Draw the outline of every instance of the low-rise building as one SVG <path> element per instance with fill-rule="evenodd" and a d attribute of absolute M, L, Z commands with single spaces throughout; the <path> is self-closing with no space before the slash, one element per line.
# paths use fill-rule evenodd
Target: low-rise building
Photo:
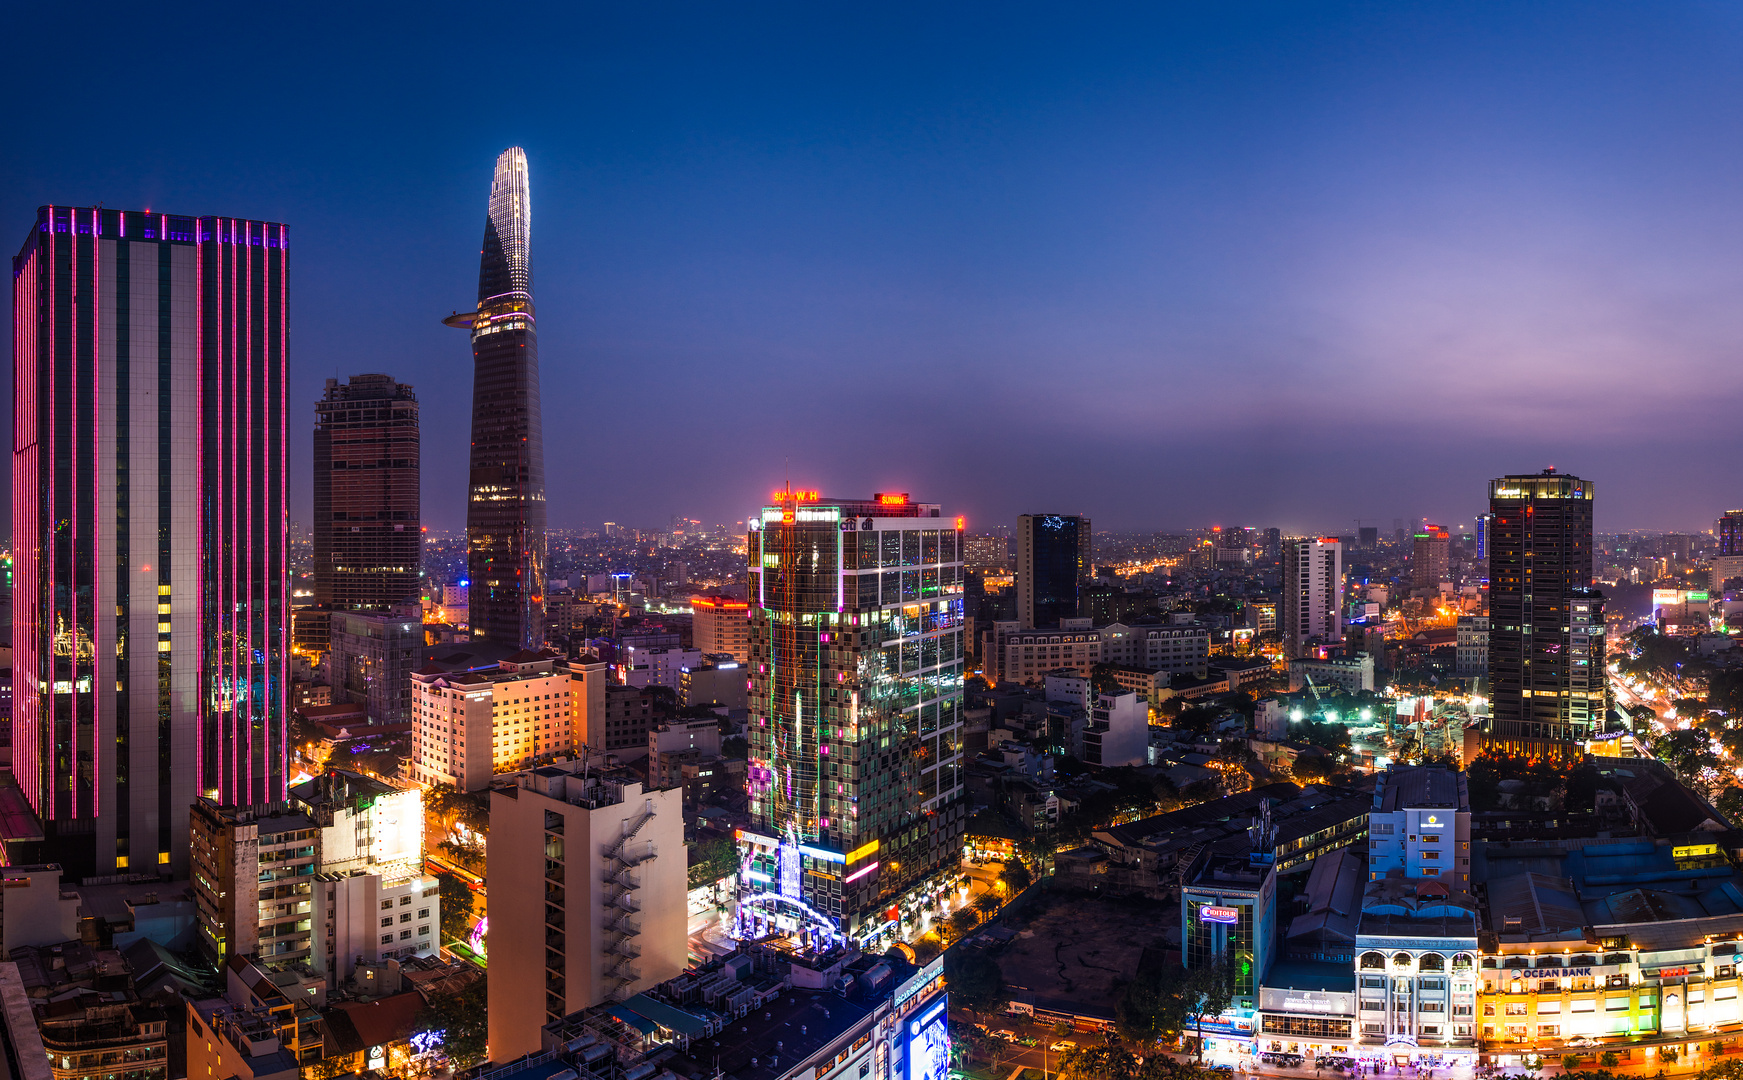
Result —
<path fill-rule="evenodd" d="M 1457 621 L 1455 645 L 1456 649 L 1455 674 L 1461 677 L 1486 677 L 1488 673 L 1488 649 L 1489 621 L 1486 615 L 1460 615 Z"/>
<path fill-rule="evenodd" d="M 687 868 L 681 797 L 677 791 L 645 791 L 640 783 L 586 772 L 576 762 L 519 773 L 514 786 L 492 788 L 489 842 L 492 922 L 489 975 L 489 1042 L 493 1057 L 501 1061 L 539 1050 L 540 1025 L 612 998 L 622 1001 L 683 972 L 689 955 L 686 922 Z"/>
<path fill-rule="evenodd" d="M 1148 763 L 1149 717 L 1147 705 L 1132 692 L 1118 694 L 1101 694 L 1097 696 L 1089 713 L 1089 722 L 1083 726 L 1074 746 L 1074 755 L 1087 764 L 1107 767 L 1141 765 Z"/>
<path fill-rule="evenodd" d="M 199 945 L 210 958 L 221 964 L 233 956 L 256 957 L 268 965 L 306 961 L 312 952 L 313 884 L 319 857 L 319 826 L 305 814 L 278 803 L 255 807 L 226 807 L 202 796 L 190 810 L 191 880 L 195 895 Z"/>
<path fill-rule="evenodd" d="M 440 901 L 437 880 L 422 873 L 418 862 L 408 862 L 398 867 L 378 866 L 375 871 L 320 875 L 314 883 L 314 947 L 309 966 L 333 988 L 351 979 L 358 966 L 436 954 L 440 946 Z"/>
<path fill-rule="evenodd" d="M 520 651 L 494 664 L 457 671 L 432 663 L 411 674 L 414 719 L 411 773 L 422 784 L 444 783 L 464 791 L 482 791 L 496 773 L 522 768 L 540 758 L 577 751 L 578 718 L 587 689 L 580 668 L 599 668 L 602 681 L 604 665 L 569 665 L 554 650 Z"/>
<path fill-rule="evenodd" d="M 1310 683 L 1318 687 L 1336 686 L 1350 693 L 1374 690 L 1375 663 L 1371 655 L 1363 654 L 1354 658 L 1296 659 L 1289 661 L 1289 689 L 1291 693 L 1301 690 Z"/>
<path fill-rule="evenodd" d="M 748 674 L 746 668 L 738 661 L 724 654 L 704 654 L 702 664 L 684 670 L 681 674 L 678 695 L 679 704 L 686 707 L 704 705 L 731 710 L 747 708 L 748 698 Z"/>

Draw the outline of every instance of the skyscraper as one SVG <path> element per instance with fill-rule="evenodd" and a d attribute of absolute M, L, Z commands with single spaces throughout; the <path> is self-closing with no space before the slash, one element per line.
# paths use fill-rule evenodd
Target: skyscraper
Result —
<path fill-rule="evenodd" d="M 739 910 L 741 932 L 795 927 L 820 942 L 846 938 L 871 944 L 893 920 L 915 916 L 918 887 L 958 864 L 968 805 L 961 782 L 961 703 L 963 684 L 962 521 L 941 518 L 938 505 L 912 503 L 905 494 L 881 493 L 868 500 L 821 499 L 815 492 L 784 492 L 749 525 L 748 552 L 751 616 L 748 786 L 751 826 L 740 833 L 744 861 Z"/>
<path fill-rule="evenodd" d="M 1342 569 L 1342 542 L 1334 537 L 1290 538 L 1283 544 L 1282 603 L 1280 630 L 1287 658 L 1294 659 L 1308 657 L 1316 646 L 1335 647 L 1343 642 L 1343 617 L 1344 585 Z"/>
<path fill-rule="evenodd" d="M 547 540 L 537 340 L 530 254 L 530 199 L 526 155 L 520 147 L 510 147 L 496 161 L 482 249 L 477 310 L 449 316 L 445 324 L 470 330 L 475 362 L 467 528 L 470 626 L 473 636 L 500 645 L 531 649 L 542 646 Z"/>
<path fill-rule="evenodd" d="M 1549 469 L 1539 474 L 1510 475 L 1489 482 L 1491 503 L 1489 671 L 1492 714 L 1481 739 L 1483 750 L 1540 758 L 1578 759 L 1584 738 L 1601 728 L 1608 707 L 1602 593 L 1591 588 L 1593 553 L 1593 484 Z"/>
<path fill-rule="evenodd" d="M 288 612 L 285 471 L 287 228 L 265 221 L 44 206 L 14 261 L 13 530 L 19 565 L 12 627 L 15 675 L 14 772 L 68 874 L 188 873 L 189 806 L 202 794 L 231 805 L 284 798 Z"/>
<path fill-rule="evenodd" d="M 317 423 L 314 434 L 314 601 L 342 611 L 386 612 L 417 600 L 421 569 L 419 408 L 413 388 L 382 374 L 353 375 L 345 385 L 328 378 L 323 397 L 316 405 Z"/>
<path fill-rule="evenodd" d="M 1017 617 L 1023 628 L 1056 628 L 1062 619 L 1079 617 L 1079 592 L 1088 583 L 1092 568 L 1092 536 L 1090 519 L 1077 515 L 1024 515 L 1019 518 L 1016 552 Z"/>
<path fill-rule="evenodd" d="M 1743 556 L 1743 510 L 1729 510 L 1717 522 L 1717 556 Z"/>
<path fill-rule="evenodd" d="M 1415 534 L 1411 564 L 1413 590 L 1437 591 L 1440 582 L 1450 580 L 1449 544 L 1450 540 L 1448 531 L 1444 526 L 1426 523 L 1422 530 Z"/>

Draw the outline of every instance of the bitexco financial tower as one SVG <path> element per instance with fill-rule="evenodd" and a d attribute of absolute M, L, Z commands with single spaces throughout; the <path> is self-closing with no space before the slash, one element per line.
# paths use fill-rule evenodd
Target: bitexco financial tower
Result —
<path fill-rule="evenodd" d="M 526 154 L 517 146 L 501 152 L 495 166 L 481 259 L 478 310 L 449 316 L 445 324 L 470 330 L 475 362 L 467 527 L 470 623 L 474 638 L 523 649 L 542 646 L 546 553 L 546 515 L 536 327 L 530 256 L 530 200 Z"/>

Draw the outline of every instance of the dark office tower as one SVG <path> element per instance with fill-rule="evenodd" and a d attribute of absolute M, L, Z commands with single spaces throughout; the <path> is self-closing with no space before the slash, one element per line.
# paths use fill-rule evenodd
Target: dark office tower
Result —
<path fill-rule="evenodd" d="M 14 262 L 13 525 L 19 568 L 12 627 L 15 681 L 14 773 L 69 875 L 187 873 L 189 807 L 202 793 L 234 805 L 286 797 L 284 717 L 288 647 L 285 427 L 287 229 L 264 221 L 44 206 Z"/>
<path fill-rule="evenodd" d="M 314 602 L 341 611 L 385 612 L 417 601 L 421 567 L 419 406 L 412 387 L 382 374 L 353 375 L 346 385 L 328 378 L 323 398 L 316 404 L 317 424 L 314 435 Z"/>
<path fill-rule="evenodd" d="M 1717 556 L 1743 556 L 1743 510 L 1729 510 L 1717 521 Z"/>
<path fill-rule="evenodd" d="M 1092 569 L 1092 536 L 1090 519 L 1077 515 L 1024 515 L 1019 518 L 1016 552 L 1017 617 L 1023 628 L 1048 628 L 1060 626 L 1060 620 L 1079 617 L 1079 591 L 1088 584 Z"/>
<path fill-rule="evenodd" d="M 1360 550 L 1367 552 L 1372 552 L 1378 548 L 1378 527 L 1358 526 L 1358 541 L 1357 545 Z"/>
<path fill-rule="evenodd" d="M 501 645 L 530 648 L 543 644 L 546 555 L 546 513 L 536 327 L 530 255 L 530 201 L 526 155 L 520 147 L 510 147 L 497 158 L 481 258 L 478 308 L 446 318 L 447 325 L 470 329 L 475 363 L 467 529 L 470 590 L 469 618 L 473 636 Z"/>
<path fill-rule="evenodd" d="M 1534 475 L 1511 475 L 1491 481 L 1489 664 L 1492 714 L 1482 738 L 1484 750 L 1544 759 L 1578 760 L 1587 736 L 1601 729 L 1607 707 L 1602 594 L 1592 589 L 1593 486 L 1587 481 L 1550 470 Z"/>
<path fill-rule="evenodd" d="M 963 602 L 962 519 L 941 518 L 939 507 L 887 492 L 856 500 L 822 499 L 814 492 L 785 491 L 749 523 L 749 826 L 739 832 L 743 865 L 738 920 L 742 936 L 759 936 L 776 928 L 797 929 L 819 945 L 847 938 L 862 946 L 887 946 L 896 919 L 908 919 L 957 874 L 969 803 L 962 785 Z"/>

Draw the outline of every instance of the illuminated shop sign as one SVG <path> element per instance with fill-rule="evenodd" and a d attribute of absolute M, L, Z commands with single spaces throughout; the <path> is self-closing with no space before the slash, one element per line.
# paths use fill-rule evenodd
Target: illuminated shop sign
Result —
<path fill-rule="evenodd" d="M 1238 908 L 1207 905 L 1200 905 L 1200 917 L 1203 922 L 1231 925 L 1238 922 L 1240 912 Z"/>
<path fill-rule="evenodd" d="M 889 506 L 906 506 L 909 500 L 909 493 L 875 493 L 874 498 L 880 505 Z"/>
<path fill-rule="evenodd" d="M 1422 826 L 1425 828 L 1439 829 L 1445 827 L 1443 823 L 1439 823 L 1436 815 L 1428 815 L 1422 822 Z"/>
<path fill-rule="evenodd" d="M 907 1026 L 906 1061 L 906 1080 L 950 1080 L 950 1044 L 947 1025 L 947 995 L 941 995 L 920 1016 L 910 1021 Z"/>

